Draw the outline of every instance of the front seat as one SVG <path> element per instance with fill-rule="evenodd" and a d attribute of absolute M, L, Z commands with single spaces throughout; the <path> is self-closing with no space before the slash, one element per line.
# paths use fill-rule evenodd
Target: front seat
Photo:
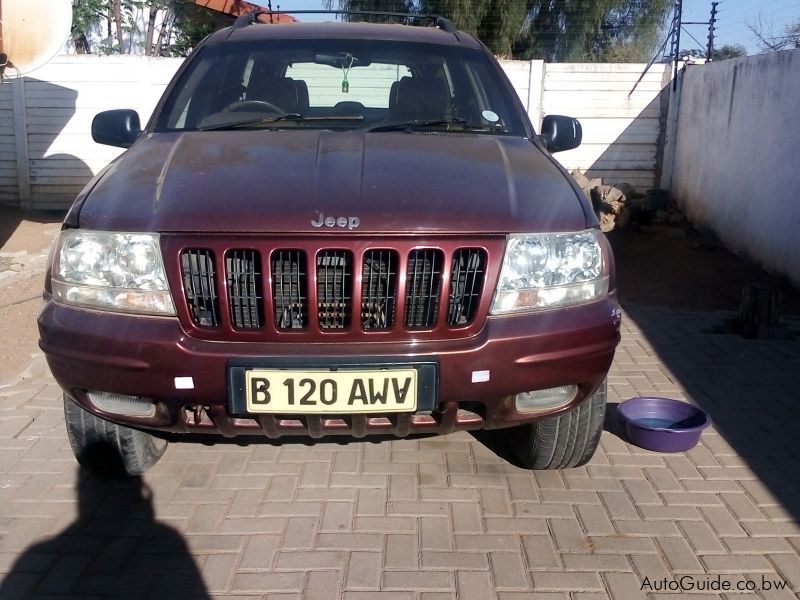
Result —
<path fill-rule="evenodd" d="M 300 105 L 296 83 L 292 78 L 264 77 L 251 78 L 247 88 L 245 100 L 264 101 L 271 104 L 287 113 L 299 113 Z"/>
<path fill-rule="evenodd" d="M 392 121 L 437 120 L 445 120 L 452 117 L 452 105 L 447 87 L 441 79 L 434 78 L 404 77 L 393 85 L 390 95 L 389 113 Z"/>

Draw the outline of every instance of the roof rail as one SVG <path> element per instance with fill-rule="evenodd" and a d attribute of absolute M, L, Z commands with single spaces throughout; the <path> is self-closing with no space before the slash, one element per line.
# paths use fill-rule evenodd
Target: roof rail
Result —
<path fill-rule="evenodd" d="M 258 17 L 262 15 L 278 15 L 285 14 L 289 15 L 306 14 L 322 14 L 395 17 L 410 20 L 430 20 L 433 26 L 439 27 L 442 31 L 456 35 L 457 31 L 452 21 L 439 15 L 433 14 L 416 14 L 397 12 L 373 11 L 320 10 L 297 10 L 285 11 L 277 10 L 273 11 L 267 10 L 257 10 L 237 17 L 233 25 L 234 28 L 242 28 L 258 22 Z"/>

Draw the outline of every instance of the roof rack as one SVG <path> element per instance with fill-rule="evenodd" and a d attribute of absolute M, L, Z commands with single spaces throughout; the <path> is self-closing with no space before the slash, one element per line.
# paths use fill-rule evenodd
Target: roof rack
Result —
<path fill-rule="evenodd" d="M 258 17 L 262 15 L 273 15 L 322 14 L 396 17 L 409 20 L 430 20 L 432 26 L 439 27 L 443 32 L 451 33 L 455 35 L 457 31 L 452 21 L 436 14 L 415 14 L 396 12 L 372 11 L 321 10 L 300 10 L 284 11 L 257 10 L 237 17 L 233 25 L 234 28 L 242 28 L 258 22 Z"/>

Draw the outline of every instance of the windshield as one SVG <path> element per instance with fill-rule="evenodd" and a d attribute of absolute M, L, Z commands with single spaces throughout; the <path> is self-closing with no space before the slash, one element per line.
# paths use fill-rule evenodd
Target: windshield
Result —
<path fill-rule="evenodd" d="M 336 130 L 363 129 L 377 132 L 420 128 L 500 135 L 526 136 L 524 121 L 498 69 L 484 53 L 478 50 L 440 45 L 374 40 L 263 40 L 209 45 L 199 51 L 170 93 L 156 122 L 156 131 L 193 130 L 215 130 L 233 128 L 322 128 Z"/>

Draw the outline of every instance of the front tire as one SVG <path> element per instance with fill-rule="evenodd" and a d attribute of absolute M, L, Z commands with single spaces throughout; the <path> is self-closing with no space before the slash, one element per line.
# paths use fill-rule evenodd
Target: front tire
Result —
<path fill-rule="evenodd" d="M 83 467 L 96 474 L 105 476 L 124 475 L 141 475 L 156 463 L 166 450 L 167 442 L 142 431 L 119 425 L 98 417 L 90 413 L 65 394 L 64 405 L 67 434 L 75 457 Z"/>
<path fill-rule="evenodd" d="M 596 391 L 568 412 L 555 416 L 542 419 L 534 423 L 513 428 L 511 442 L 513 452 L 524 467 L 536 470 L 549 470 L 571 468 L 586 464 L 592 457 L 598 445 L 604 424 L 607 390 L 607 380 L 604 379 Z"/>

